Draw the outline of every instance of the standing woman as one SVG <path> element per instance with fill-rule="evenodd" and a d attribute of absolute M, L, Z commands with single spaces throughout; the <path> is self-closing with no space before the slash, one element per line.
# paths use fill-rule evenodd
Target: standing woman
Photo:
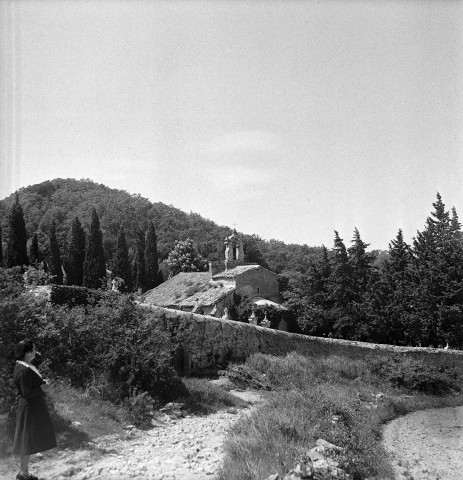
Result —
<path fill-rule="evenodd" d="M 14 453 L 20 455 L 21 461 L 21 471 L 16 475 L 17 480 L 38 480 L 28 472 L 29 460 L 30 455 L 56 447 L 56 440 L 52 424 L 45 400 L 41 385 L 46 383 L 35 366 L 31 364 L 36 355 L 35 344 L 29 340 L 25 340 L 18 343 L 15 349 L 16 366 L 14 370 L 13 379 L 18 391 L 17 397 L 18 399 L 16 425 L 13 449 Z"/>

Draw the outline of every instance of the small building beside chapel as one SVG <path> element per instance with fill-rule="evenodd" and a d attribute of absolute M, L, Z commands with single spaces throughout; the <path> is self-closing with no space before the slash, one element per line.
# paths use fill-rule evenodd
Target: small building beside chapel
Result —
<path fill-rule="evenodd" d="M 257 264 L 248 264 L 244 262 L 244 248 L 242 240 L 235 231 L 225 239 L 225 257 L 223 261 L 209 262 L 209 272 L 193 272 L 179 273 L 157 287 L 145 293 L 140 301 L 145 304 L 153 305 L 223 318 L 228 318 L 233 307 L 244 297 L 251 299 L 256 305 L 270 305 L 281 308 L 278 281 L 278 275 Z"/>

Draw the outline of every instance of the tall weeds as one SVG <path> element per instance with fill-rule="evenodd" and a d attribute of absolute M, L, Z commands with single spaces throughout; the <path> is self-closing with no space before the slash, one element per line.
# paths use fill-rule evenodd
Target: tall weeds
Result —
<path fill-rule="evenodd" d="M 274 473 L 284 474 L 293 467 L 299 455 L 314 446 L 317 439 L 321 438 L 346 449 L 337 459 L 342 467 L 356 480 L 368 478 L 393 478 L 386 454 L 381 445 L 381 422 L 408 411 L 404 399 L 394 402 L 400 391 L 387 374 L 389 370 L 379 371 L 375 363 L 338 357 L 304 357 L 293 353 L 281 358 L 258 354 L 251 356 L 245 363 L 252 369 L 265 376 L 275 390 L 265 405 L 252 413 L 250 417 L 237 423 L 228 435 L 225 445 L 225 460 L 219 480 L 260 480 Z M 442 382 L 442 375 L 454 380 L 452 386 L 457 389 L 456 379 L 449 373 L 430 370 L 422 366 L 427 382 Z M 405 378 L 412 364 L 407 361 L 403 370 Z M 396 377 L 400 369 L 400 361 L 396 360 Z M 378 393 L 385 394 L 384 400 L 378 400 Z M 418 371 L 418 364 L 413 364 L 414 371 Z"/>

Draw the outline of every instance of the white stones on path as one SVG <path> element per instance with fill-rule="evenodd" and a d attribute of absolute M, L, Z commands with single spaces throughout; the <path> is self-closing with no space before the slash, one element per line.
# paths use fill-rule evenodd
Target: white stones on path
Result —
<path fill-rule="evenodd" d="M 115 435 L 104 436 L 94 440 L 90 448 L 82 448 L 76 451 L 66 450 L 53 453 L 40 460 L 32 458 L 31 471 L 41 479 L 54 480 L 129 480 L 133 479 L 162 480 L 212 480 L 220 468 L 223 458 L 222 445 L 228 430 L 242 416 L 249 415 L 250 408 L 240 410 L 232 409 L 205 416 L 189 416 L 175 420 L 165 421 L 147 431 L 132 429 L 121 436 Z"/>

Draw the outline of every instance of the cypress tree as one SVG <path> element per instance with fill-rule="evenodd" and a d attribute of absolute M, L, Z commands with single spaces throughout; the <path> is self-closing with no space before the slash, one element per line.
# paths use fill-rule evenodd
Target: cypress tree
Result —
<path fill-rule="evenodd" d="M 157 247 L 157 238 L 155 230 L 154 222 L 150 221 L 146 234 L 145 243 L 145 285 L 147 290 L 151 289 L 155 287 L 159 284 L 159 267 Z"/>
<path fill-rule="evenodd" d="M 99 288 L 103 286 L 103 282 L 106 276 L 106 264 L 103 246 L 102 233 L 100 227 L 100 220 L 94 207 L 93 209 L 89 235 L 85 258 L 83 273 L 83 285 L 89 288 Z"/>
<path fill-rule="evenodd" d="M 49 266 L 49 271 L 52 278 L 53 283 L 60 285 L 63 283 L 63 277 L 61 255 L 56 235 L 56 224 L 54 219 L 51 224 L 49 237 L 50 241 Z"/>
<path fill-rule="evenodd" d="M 4 266 L 3 265 L 3 248 L 2 233 L 1 224 L 0 227 L 0 267 Z"/>
<path fill-rule="evenodd" d="M 67 279 L 67 284 L 81 286 L 83 283 L 83 272 L 85 257 L 85 243 L 86 237 L 85 232 L 78 217 L 76 216 L 71 226 L 69 237 L 69 246 L 65 264 L 65 268 Z"/>
<path fill-rule="evenodd" d="M 145 235 L 140 228 L 137 232 L 136 247 L 136 251 L 133 271 L 134 285 L 135 290 L 141 289 L 142 292 L 146 291 L 146 286 L 145 284 L 146 280 L 145 257 Z"/>
<path fill-rule="evenodd" d="M 128 251 L 124 229 L 121 224 L 116 242 L 116 246 L 113 259 L 113 274 L 118 277 L 122 278 L 125 284 L 126 291 L 132 291 L 133 286 L 132 275 L 131 269 L 128 256 Z"/>
<path fill-rule="evenodd" d="M 7 219 L 8 219 L 8 230 L 6 258 L 6 265 L 8 269 L 15 266 L 29 265 L 29 262 L 27 254 L 27 235 L 24 217 L 22 208 L 19 202 L 19 195 L 17 194 Z"/>
<path fill-rule="evenodd" d="M 34 265 L 40 264 L 41 258 L 38 242 L 38 237 L 37 233 L 34 233 L 31 244 L 29 255 L 30 263 Z"/>

